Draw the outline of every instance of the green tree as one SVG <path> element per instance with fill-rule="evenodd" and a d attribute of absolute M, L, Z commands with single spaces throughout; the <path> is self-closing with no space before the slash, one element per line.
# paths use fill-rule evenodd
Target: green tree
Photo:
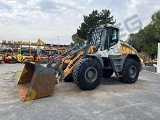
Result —
<path fill-rule="evenodd" d="M 76 44 L 81 45 L 85 44 L 84 43 L 84 40 L 80 38 L 77 34 L 73 34 L 72 37 L 73 43 L 71 43 L 72 46 Z"/>
<path fill-rule="evenodd" d="M 155 37 L 159 39 L 160 40 L 160 10 L 156 12 L 152 15 L 152 22 L 151 23 L 154 27 L 154 29 Z M 159 41 L 159 42 L 160 42 L 160 41 Z"/>
<path fill-rule="evenodd" d="M 134 47 L 136 48 L 138 52 L 144 52 L 151 56 L 152 57 L 157 54 L 157 45 L 160 41 L 160 33 L 159 35 L 160 31 L 160 10 L 156 12 L 152 15 L 151 19 L 152 21 L 146 26 L 142 29 L 137 32 L 139 33 L 131 34 L 130 34 L 128 43 L 129 41 L 130 43 L 132 39 L 133 48 Z"/>
<path fill-rule="evenodd" d="M 117 21 L 113 19 L 113 16 L 111 16 L 111 12 L 109 10 L 105 9 L 99 12 L 97 11 L 99 10 L 93 10 L 92 13 L 87 16 L 84 16 L 84 20 L 81 24 L 77 30 L 76 36 L 75 33 L 72 37 L 73 42 L 77 42 L 77 40 L 80 44 L 85 42 L 83 41 L 84 42 L 80 42 L 80 40 L 84 40 L 87 39 L 87 35 L 90 29 L 95 26 L 97 25 L 106 24 L 113 24 Z M 77 37 L 74 37 L 75 36 Z"/>

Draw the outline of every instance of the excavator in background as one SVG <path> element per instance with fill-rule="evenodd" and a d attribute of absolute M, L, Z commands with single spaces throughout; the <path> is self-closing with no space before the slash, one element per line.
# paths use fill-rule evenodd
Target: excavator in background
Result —
<path fill-rule="evenodd" d="M 101 25 L 92 28 L 89 33 L 87 38 L 88 38 L 85 45 L 81 47 L 79 46 L 75 46 L 67 50 L 59 56 L 52 58 L 45 68 L 44 66 L 37 63 L 30 62 L 26 62 L 22 72 L 19 78 L 18 77 L 18 82 L 17 87 L 19 96 L 22 101 L 32 100 L 34 99 L 52 95 L 54 91 L 55 85 L 61 82 L 66 78 L 70 76 L 78 87 L 83 90 L 92 90 L 96 88 L 100 83 L 103 78 L 107 78 L 111 77 L 113 73 L 118 77 L 120 81 L 129 84 L 134 83 L 138 80 L 139 73 L 141 70 L 141 63 L 136 50 L 131 46 L 124 42 L 119 39 L 119 30 L 116 26 L 110 25 Z"/>

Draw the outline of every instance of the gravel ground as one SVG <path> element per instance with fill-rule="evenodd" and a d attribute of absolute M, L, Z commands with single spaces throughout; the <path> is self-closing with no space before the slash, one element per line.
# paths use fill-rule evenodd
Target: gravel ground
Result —
<path fill-rule="evenodd" d="M 15 72 L 19 71 L 23 68 L 24 64 L 20 64 L 0 64 L 0 92 L 1 90 L 0 99 L 0 120 L 61 120 L 120 120 L 160 120 L 160 75 L 146 71 L 141 71 L 138 81 L 134 84 L 124 84 L 119 82 L 117 78 L 113 76 L 112 78 L 103 80 L 98 88 L 94 90 L 90 91 L 83 91 L 78 88 L 74 83 L 63 83 L 56 85 L 55 91 L 52 96 L 39 99 L 35 100 L 31 102 L 21 102 L 19 98 L 15 87 L 11 79 Z"/>

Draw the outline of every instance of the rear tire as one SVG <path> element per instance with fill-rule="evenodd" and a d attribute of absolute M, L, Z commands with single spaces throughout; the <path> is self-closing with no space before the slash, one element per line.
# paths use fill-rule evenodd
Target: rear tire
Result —
<path fill-rule="evenodd" d="M 113 70 L 111 69 L 103 69 L 103 78 L 110 78 L 112 76 L 113 72 Z"/>
<path fill-rule="evenodd" d="M 101 64 L 95 59 L 93 58 L 84 58 L 86 59 L 82 59 L 76 66 L 73 71 L 73 81 L 74 81 L 76 85 L 80 87 L 80 89 L 85 90 L 90 90 L 94 89 L 99 85 L 102 78 L 102 68 Z"/>
<path fill-rule="evenodd" d="M 121 82 L 128 83 L 128 84 L 135 83 L 137 80 L 139 75 L 140 69 L 139 71 L 139 66 L 138 62 L 132 59 L 127 59 L 124 64 L 122 71 L 120 75 L 121 75 L 123 76 L 119 78 Z"/>

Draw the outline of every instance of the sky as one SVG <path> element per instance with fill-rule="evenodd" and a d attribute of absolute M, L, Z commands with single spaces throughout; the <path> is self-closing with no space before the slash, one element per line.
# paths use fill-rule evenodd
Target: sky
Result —
<path fill-rule="evenodd" d="M 150 23 L 151 19 L 151 15 L 158 10 L 160 10 L 160 0 L 152 0 L 154 1 L 148 0 L 0 0 L 0 43 L 2 40 L 33 41 L 37 41 L 39 37 L 42 40 L 46 43 L 58 44 L 58 40 L 60 44 L 70 44 L 72 41 L 71 36 L 75 33 L 77 29 L 83 21 L 83 16 L 88 15 L 94 10 L 100 11 L 103 9 L 109 9 L 112 15 L 116 21 L 116 25 L 120 26 L 121 32 L 121 39 L 125 41 L 130 33 L 134 33 L 145 26 Z"/>

